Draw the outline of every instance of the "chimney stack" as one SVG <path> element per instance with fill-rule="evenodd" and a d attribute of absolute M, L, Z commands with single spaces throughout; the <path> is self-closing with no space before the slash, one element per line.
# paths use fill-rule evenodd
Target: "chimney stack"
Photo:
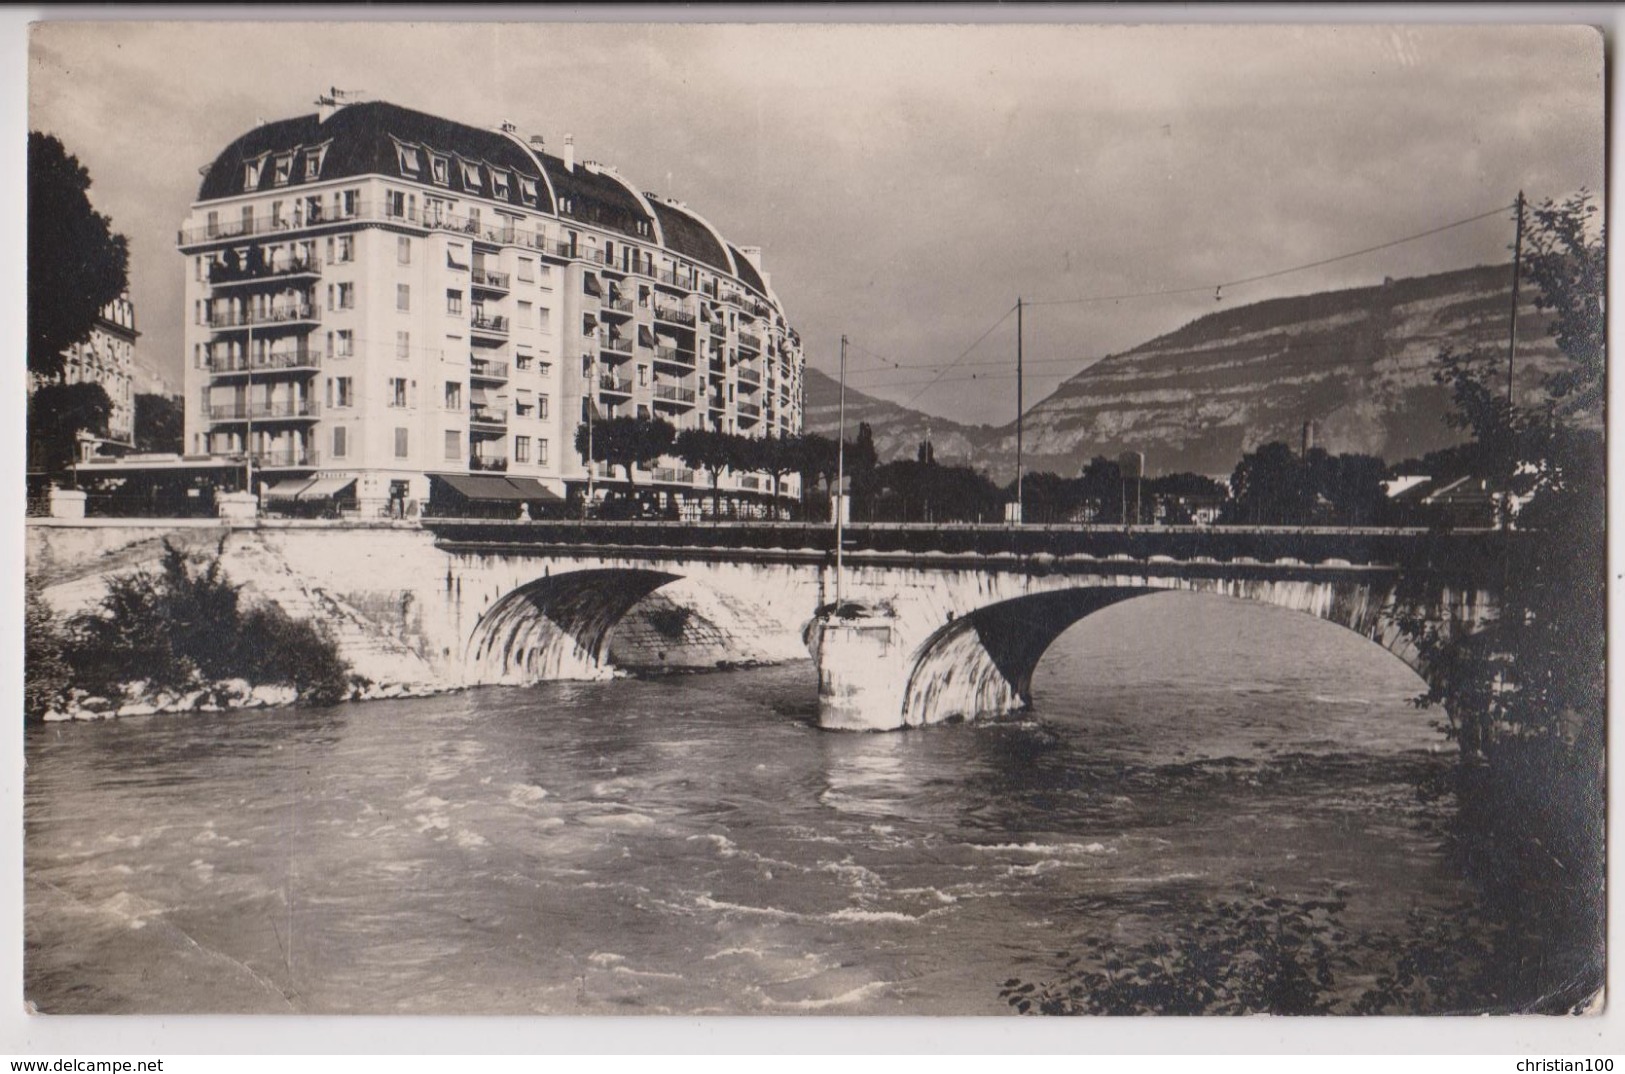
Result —
<path fill-rule="evenodd" d="M 567 171 L 573 172 L 575 167 L 575 158 L 573 134 L 567 133 L 564 136 L 564 145 L 563 160 Z"/>

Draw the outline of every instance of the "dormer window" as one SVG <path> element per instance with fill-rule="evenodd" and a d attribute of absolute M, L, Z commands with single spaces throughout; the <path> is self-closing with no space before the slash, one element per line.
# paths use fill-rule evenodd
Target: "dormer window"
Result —
<path fill-rule="evenodd" d="M 493 170 L 491 174 L 492 178 L 493 196 L 499 199 L 508 199 L 510 186 L 508 173 L 504 171 Z"/>
<path fill-rule="evenodd" d="M 526 204 L 536 206 L 538 199 L 538 185 L 537 180 L 524 177 L 520 177 L 520 186 L 522 198 Z"/>
<path fill-rule="evenodd" d="M 259 188 L 265 157 L 261 157 L 244 164 L 244 190 L 253 190 Z"/>
<path fill-rule="evenodd" d="M 420 174 L 421 164 L 419 153 L 415 147 L 408 146 L 397 143 L 397 151 L 399 168 L 404 175 L 416 177 Z"/>
<path fill-rule="evenodd" d="M 461 167 L 463 184 L 466 189 L 476 192 L 481 186 L 481 173 L 479 164 L 461 162 Z"/>
<path fill-rule="evenodd" d="M 319 147 L 304 150 L 304 171 L 303 178 L 308 181 L 319 178 L 327 149 L 327 144 Z"/>
<path fill-rule="evenodd" d="M 448 158 L 438 155 L 431 155 L 432 179 L 436 184 L 449 185 L 450 163 Z"/>
<path fill-rule="evenodd" d="M 285 186 L 290 182 L 293 168 L 293 153 L 279 154 L 274 159 L 274 186 Z"/>
<path fill-rule="evenodd" d="M 569 213 L 573 214 L 574 210 L 573 205 L 573 197 L 559 197 L 559 211 L 562 213 Z"/>

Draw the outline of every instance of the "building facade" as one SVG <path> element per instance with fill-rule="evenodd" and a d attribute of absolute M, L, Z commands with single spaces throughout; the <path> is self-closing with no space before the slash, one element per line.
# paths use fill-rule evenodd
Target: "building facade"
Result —
<path fill-rule="evenodd" d="M 134 412 L 135 346 L 138 336 L 133 305 L 128 296 L 124 295 L 103 307 L 88 338 L 65 351 L 61 382 L 67 384 L 94 383 L 102 386 L 112 404 L 106 439 L 87 433 L 82 434 L 80 450 L 83 458 L 96 453 L 101 449 L 128 450 L 134 442 Z M 30 373 L 29 388 L 31 392 L 47 381 Z"/>
<path fill-rule="evenodd" d="M 508 125 L 486 130 L 381 102 L 324 102 L 316 114 L 261 125 L 234 141 L 209 166 L 177 243 L 186 260 L 186 452 L 248 459 L 267 495 L 352 495 L 363 514 L 431 496 L 435 482 L 477 495 L 483 481 L 558 495 L 625 484 L 621 468 L 588 467 L 574 446 L 579 424 L 634 414 L 750 436 L 799 434 L 803 393 L 801 348 L 753 248 L 734 246 L 686 205 L 638 190 L 614 169 L 576 159 L 568 136 L 560 156 Z M 698 505 L 710 479 L 667 458 L 636 475 L 636 484 Z M 724 475 L 721 488 L 747 494 L 769 487 L 760 475 Z"/>

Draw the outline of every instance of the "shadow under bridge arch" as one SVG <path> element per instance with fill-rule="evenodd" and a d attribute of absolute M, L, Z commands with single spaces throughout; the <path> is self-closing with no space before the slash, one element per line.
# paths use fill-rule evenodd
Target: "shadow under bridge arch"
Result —
<path fill-rule="evenodd" d="M 1431 670 L 1390 613 L 1387 588 L 1335 583 L 1210 581 L 1173 587 L 1119 586 L 1083 586 L 1029 594 L 977 607 L 936 628 L 911 653 L 902 704 L 903 724 L 916 725 L 1020 711 L 1030 704 L 1032 678 L 1041 656 L 1061 634 L 1084 617 L 1123 601 L 1170 591 L 1204 592 L 1281 607 L 1335 623 L 1388 650 L 1429 682 Z M 1484 611 L 1483 597 L 1470 593 L 1447 594 L 1446 603 L 1457 618 L 1471 619 Z"/>
<path fill-rule="evenodd" d="M 562 572 L 532 581 L 504 595 L 487 609 L 473 630 L 466 655 L 478 681 L 494 683 L 526 683 L 556 679 L 591 679 L 608 677 L 607 640 L 615 625 L 640 601 L 681 576 L 661 571 L 635 568 L 605 568 Z"/>

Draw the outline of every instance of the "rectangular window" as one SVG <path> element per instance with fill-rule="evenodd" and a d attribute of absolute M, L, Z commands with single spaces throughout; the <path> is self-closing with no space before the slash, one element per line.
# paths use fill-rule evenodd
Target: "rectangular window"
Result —
<path fill-rule="evenodd" d="M 514 442 L 514 457 L 517 462 L 528 462 L 530 457 L 530 437 L 526 436 L 516 436 Z"/>
<path fill-rule="evenodd" d="M 534 178 L 520 177 L 520 184 L 523 200 L 528 204 L 535 205 L 538 200 L 538 183 Z"/>
<path fill-rule="evenodd" d="M 448 460 L 455 460 L 460 459 L 462 455 L 460 430 L 445 430 L 444 437 L 444 457 Z"/>
<path fill-rule="evenodd" d="M 534 407 L 530 402 L 525 401 L 523 397 L 515 399 L 514 410 L 516 418 L 529 418 L 532 414 Z"/>
<path fill-rule="evenodd" d="M 538 282 L 540 287 L 544 289 L 551 289 L 553 285 L 552 282 L 552 266 L 545 264 L 538 265 Z"/>
<path fill-rule="evenodd" d="M 515 362 L 516 368 L 520 371 L 528 371 L 532 366 L 532 355 L 521 352 L 515 355 Z"/>
<path fill-rule="evenodd" d="M 463 184 L 467 190 L 478 191 L 481 186 L 481 170 L 479 165 L 463 161 L 461 165 Z"/>
<path fill-rule="evenodd" d="M 354 258 L 354 236 L 328 236 L 326 243 L 327 263 L 332 264 L 353 262 Z"/>
<path fill-rule="evenodd" d="M 333 354 L 337 357 L 352 357 L 354 352 L 354 334 L 352 330 L 338 330 L 336 334 Z"/>
<path fill-rule="evenodd" d="M 444 396 L 444 407 L 449 410 L 462 410 L 462 382 L 449 381 L 445 383 Z"/>
<path fill-rule="evenodd" d="M 403 408 L 407 406 L 407 380 L 403 378 L 390 378 L 388 382 L 387 405 L 392 408 Z"/>
<path fill-rule="evenodd" d="M 446 308 L 448 314 L 461 314 L 463 311 L 463 293 L 459 290 L 448 290 L 446 293 Z"/>
<path fill-rule="evenodd" d="M 240 219 L 243 234 L 253 234 L 254 211 L 252 206 L 242 206 Z"/>
<path fill-rule="evenodd" d="M 340 214 L 347 219 L 353 217 L 358 214 L 360 194 L 359 190 L 351 189 L 342 192 L 340 196 Z"/>
<path fill-rule="evenodd" d="M 505 200 L 509 198 L 510 183 L 509 174 L 505 171 L 493 170 L 491 174 L 492 180 L 493 194 L 495 198 Z"/>
<path fill-rule="evenodd" d="M 319 177 L 324 160 L 327 146 L 323 146 L 306 150 L 304 154 L 304 179 L 313 180 Z"/>
<path fill-rule="evenodd" d="M 408 430 L 403 427 L 396 427 L 394 431 L 394 453 L 396 458 L 406 458 L 408 454 Z"/>
<path fill-rule="evenodd" d="M 546 333 L 551 333 L 551 312 L 549 308 L 545 307 L 538 307 L 538 326 L 541 332 Z"/>
<path fill-rule="evenodd" d="M 528 258 L 518 258 L 517 277 L 520 282 L 535 282 L 535 265 L 534 261 Z"/>
<path fill-rule="evenodd" d="M 330 309 L 341 310 L 354 308 L 355 294 L 354 284 L 349 282 L 336 283 L 328 286 L 328 305 Z"/>
<path fill-rule="evenodd" d="M 547 361 L 542 361 L 537 363 L 537 371 L 539 375 L 548 376 L 552 374 L 552 363 Z"/>
<path fill-rule="evenodd" d="M 354 404 L 351 377 L 345 377 L 329 378 L 329 405 L 339 409 L 351 408 Z"/>
<path fill-rule="evenodd" d="M 404 175 L 416 177 L 420 170 L 420 158 L 416 148 L 404 146 L 397 144 L 398 163 L 401 171 Z"/>
<path fill-rule="evenodd" d="M 348 429 L 344 426 L 335 426 L 333 430 L 332 443 L 332 456 L 336 458 L 342 458 L 347 456 L 347 438 Z"/>
<path fill-rule="evenodd" d="M 407 359 L 410 355 L 410 334 L 406 331 L 396 331 L 396 355 L 397 359 Z"/>
<path fill-rule="evenodd" d="M 436 184 L 449 185 L 449 159 L 438 155 L 431 156 L 432 178 Z"/>
<path fill-rule="evenodd" d="M 279 186 L 287 185 L 291 178 L 293 165 L 293 153 L 277 155 L 274 162 L 274 185 Z"/>
<path fill-rule="evenodd" d="M 411 238 L 404 236 L 398 236 L 397 245 L 397 251 L 398 263 L 403 265 L 411 263 Z"/>
<path fill-rule="evenodd" d="M 410 307 L 410 286 L 407 284 L 397 284 L 397 311 L 409 311 Z"/>
<path fill-rule="evenodd" d="M 541 420 L 547 420 L 549 413 L 549 397 L 546 395 L 539 395 L 537 402 L 537 417 Z"/>
<path fill-rule="evenodd" d="M 548 465 L 548 440 L 544 438 L 537 441 L 537 451 L 536 462 L 541 465 Z"/>
<path fill-rule="evenodd" d="M 648 382 L 647 376 L 649 367 L 641 364 L 637 366 L 638 376 L 638 383 L 640 387 L 647 386 Z"/>

